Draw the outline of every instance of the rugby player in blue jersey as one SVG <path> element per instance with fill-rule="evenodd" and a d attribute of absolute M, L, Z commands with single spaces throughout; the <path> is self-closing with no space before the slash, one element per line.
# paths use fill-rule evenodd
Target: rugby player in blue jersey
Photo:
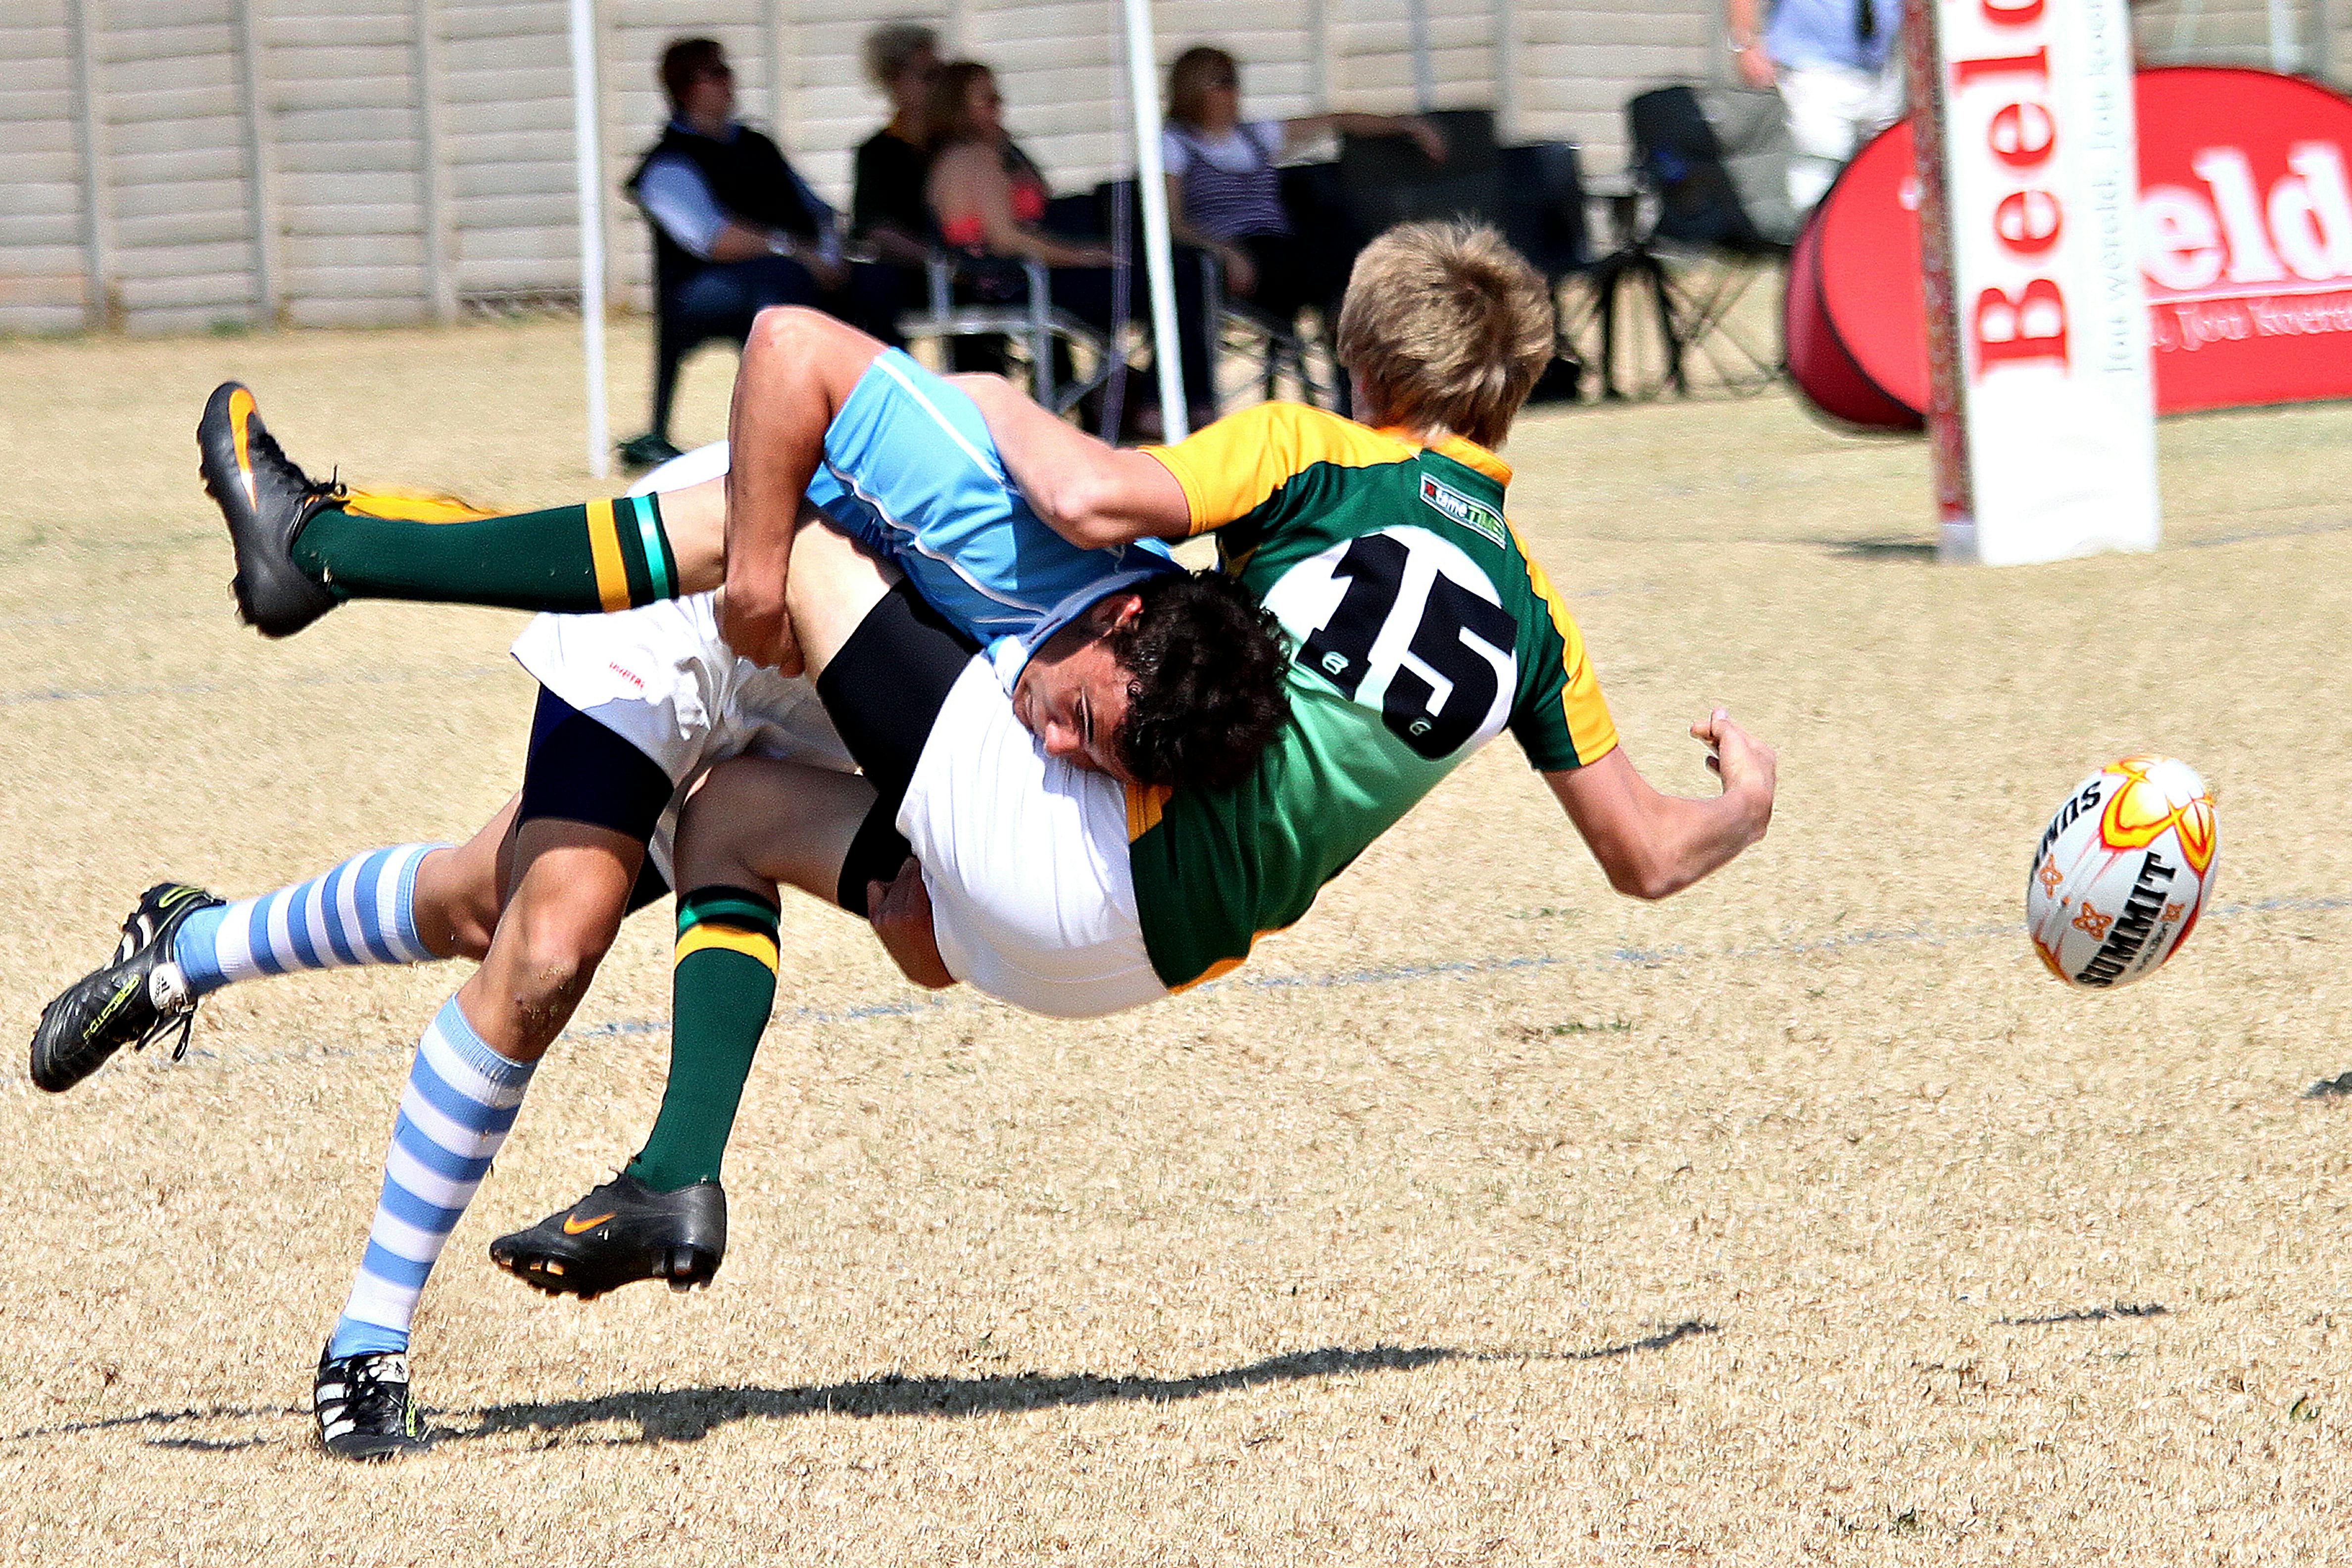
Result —
<path fill-rule="evenodd" d="M 858 914 L 909 866 L 896 811 L 944 691 L 971 666 L 984 670 L 1035 724 L 1044 755 L 1150 783 L 1215 785 L 1239 774 L 1280 722 L 1283 649 L 1265 614 L 1221 576 L 1183 572 L 1158 544 L 1105 552 L 1071 547 L 1035 521 L 1007 480 L 971 399 L 896 351 L 880 353 L 810 427 L 800 488 L 829 521 L 805 524 L 798 608 L 824 639 L 827 676 L 813 683 L 743 659 L 721 638 L 715 595 L 666 595 L 716 579 L 727 508 L 725 444 L 668 464 L 631 496 L 522 519 L 537 543 L 577 536 L 576 609 L 620 613 L 540 616 L 516 643 L 516 657 L 541 685 L 521 791 L 466 845 L 380 848 L 287 889 L 230 904 L 187 884 L 159 884 L 126 921 L 115 957 L 50 1004 L 32 1047 L 35 1081 L 62 1091 L 121 1047 L 188 1026 L 199 998 L 229 983 L 293 971 L 464 956 L 483 962 L 425 1031 L 400 1107 L 369 1242 L 313 1383 L 319 1432 L 330 1453 L 365 1459 L 410 1450 L 425 1441 L 406 1372 L 410 1324 L 428 1275 L 512 1122 L 537 1060 L 569 1020 L 625 915 L 668 889 L 678 809 L 717 763 L 747 753 L 793 767 L 822 878 L 802 879 Z M 322 582 L 247 563 L 240 595 L 254 623 L 283 634 L 352 592 L 393 593 L 436 552 L 474 550 L 469 565 L 500 560 L 463 536 L 482 515 L 454 502 L 316 486 L 278 450 L 242 385 L 218 390 L 199 429 L 208 483 L 233 519 L 299 518 L 306 540 L 345 525 L 377 552 L 340 550 Z M 601 1225 L 574 1229 L 635 1279 L 706 1281 L 724 1254 L 726 1216 L 718 1168 L 750 1061 L 677 1075 L 653 1133 L 619 1179 L 592 1193 Z M 714 1003 L 732 1039 L 737 1003 L 764 1021 L 775 987 L 777 912 L 772 900 L 679 884 L 678 982 Z M 840 734 L 819 695 L 845 682 L 892 696 Z M 511 584 L 523 603 L 562 603 L 567 584 L 541 565 Z"/>

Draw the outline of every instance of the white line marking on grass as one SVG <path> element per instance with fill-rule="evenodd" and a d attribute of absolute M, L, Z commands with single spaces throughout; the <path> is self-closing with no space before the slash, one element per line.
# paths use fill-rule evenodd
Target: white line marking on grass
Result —
<path fill-rule="evenodd" d="M 2180 548 L 2208 548 L 2285 538 L 2304 537 L 2352 531 L 2352 519 L 2330 521 L 2307 523 L 2199 538 L 2181 538 L 2173 542 Z"/>
<path fill-rule="evenodd" d="M 1866 930 L 1710 951 L 1677 944 L 1657 948 L 1622 947 L 1584 954 L 1526 954 L 1387 965 L 1320 973 L 1244 975 L 1196 987 L 1198 994 L 1236 990 L 1270 992 L 1406 984 L 1432 979 L 1464 978 L 1552 969 L 1602 970 L 1618 966 L 1654 968 L 1678 963 L 1750 963 L 1876 948 L 1910 947 L 1943 948 L 1972 941 L 2024 935 L 2022 921 L 1991 921 L 1938 931 L 1926 926 Z M 823 1026 L 839 1026 L 929 1014 L 980 1012 L 1001 1005 L 971 995 L 947 1000 L 921 997 L 893 998 L 835 1008 L 804 1006 L 779 1009 L 772 1018 Z M 293 1061 L 412 1054 L 414 1042 L 401 1039 L 357 1047 L 314 1046 L 290 1049 L 233 1052 L 193 1045 L 186 1058 L 226 1068 L 264 1067 Z M 2221 922 L 2273 914 L 2333 913 L 2352 910 L 2352 896 L 2272 899 L 2213 907 L 2203 919 Z M 665 1034 L 671 1026 L 666 1017 L 616 1020 L 569 1029 L 559 1038 L 574 1041 Z M 12 1079 L 0 1089 L 0 1098 L 21 1098 L 34 1093 L 28 1079 Z"/>
<path fill-rule="evenodd" d="M 1711 952 L 1677 944 L 1655 949 L 1622 947 L 1586 955 L 1531 954 L 1388 965 L 1317 974 L 1272 974 L 1220 980 L 1196 988 L 1198 994 L 1237 989 L 1268 991 L 1408 984 L 1428 979 L 1501 973 L 1559 967 L 1600 969 L 1616 965 L 1655 967 L 1674 962 L 1752 962 L 1880 946 L 1916 945 L 1936 948 L 1991 937 L 2024 935 L 2022 921 L 1997 921 L 1938 931 L 1925 927 L 1874 930 L 1798 939 Z M 977 1011 L 998 1005 L 968 996 L 956 999 L 903 998 L 833 1009 L 806 1006 L 781 1009 L 772 1017 L 824 1025 L 839 1025 L 947 1011 Z M 2277 899 L 2214 907 L 2203 919 L 2227 922 L 2251 915 L 2352 910 L 2352 896 L 2312 899 Z M 667 1019 L 617 1020 L 566 1031 L 563 1038 L 579 1039 L 664 1033 L 670 1027 Z"/>

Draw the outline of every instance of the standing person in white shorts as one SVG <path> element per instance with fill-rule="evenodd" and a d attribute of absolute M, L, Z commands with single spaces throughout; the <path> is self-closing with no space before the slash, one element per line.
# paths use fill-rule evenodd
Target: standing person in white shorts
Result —
<path fill-rule="evenodd" d="M 1855 153 L 1904 113 L 1905 90 L 1898 44 L 1903 22 L 1900 0 L 1772 0 L 1769 24 L 1759 22 L 1759 0 L 1727 0 L 1727 30 L 1740 78 L 1751 89 L 1777 89 L 1783 100 L 1793 149 L 1788 181 L 1791 204 L 1801 216 L 1815 206 Z"/>

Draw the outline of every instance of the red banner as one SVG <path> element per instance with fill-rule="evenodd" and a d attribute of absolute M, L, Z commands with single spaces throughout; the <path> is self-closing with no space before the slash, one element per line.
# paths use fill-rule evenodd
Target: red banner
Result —
<path fill-rule="evenodd" d="M 2139 161 L 2138 238 L 2159 412 L 2352 397 L 2352 100 L 2300 79 L 2237 68 L 2196 67 L 2145 70 L 2136 79 Z M 1894 127 L 1863 150 L 1810 219 L 1790 264 L 1785 323 L 1791 378 L 1822 411 L 1850 422 L 1884 427 L 1918 427 L 1930 392 L 1912 133 L 1907 124 Z"/>

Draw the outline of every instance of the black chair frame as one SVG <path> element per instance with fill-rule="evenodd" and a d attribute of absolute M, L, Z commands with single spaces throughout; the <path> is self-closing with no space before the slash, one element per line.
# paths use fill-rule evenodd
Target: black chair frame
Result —
<path fill-rule="evenodd" d="M 1788 247 L 1762 238 L 1737 207 L 1711 217 L 1691 213 L 1685 195 L 1664 172 L 1678 166 L 1707 175 L 1730 191 L 1720 172 L 1720 152 L 1702 122 L 1687 133 L 1699 144 L 1661 152 L 1652 142 L 1660 136 L 1658 108 L 1670 90 L 1661 89 L 1638 96 L 1626 106 L 1632 153 L 1626 184 L 1595 194 L 1606 212 L 1612 248 L 1587 269 L 1585 296 L 1570 330 L 1580 340 L 1597 331 L 1600 395 L 1607 400 L 1692 395 L 1690 360 L 1700 356 L 1723 389 L 1740 395 L 1763 391 L 1782 378 L 1785 356 L 1778 342 L 1764 347 L 1745 335 L 1734 313 L 1756 281 L 1788 255 Z M 1663 360 L 1660 380 L 1654 387 L 1621 384 L 1628 310 L 1640 310 L 1654 321 Z"/>

